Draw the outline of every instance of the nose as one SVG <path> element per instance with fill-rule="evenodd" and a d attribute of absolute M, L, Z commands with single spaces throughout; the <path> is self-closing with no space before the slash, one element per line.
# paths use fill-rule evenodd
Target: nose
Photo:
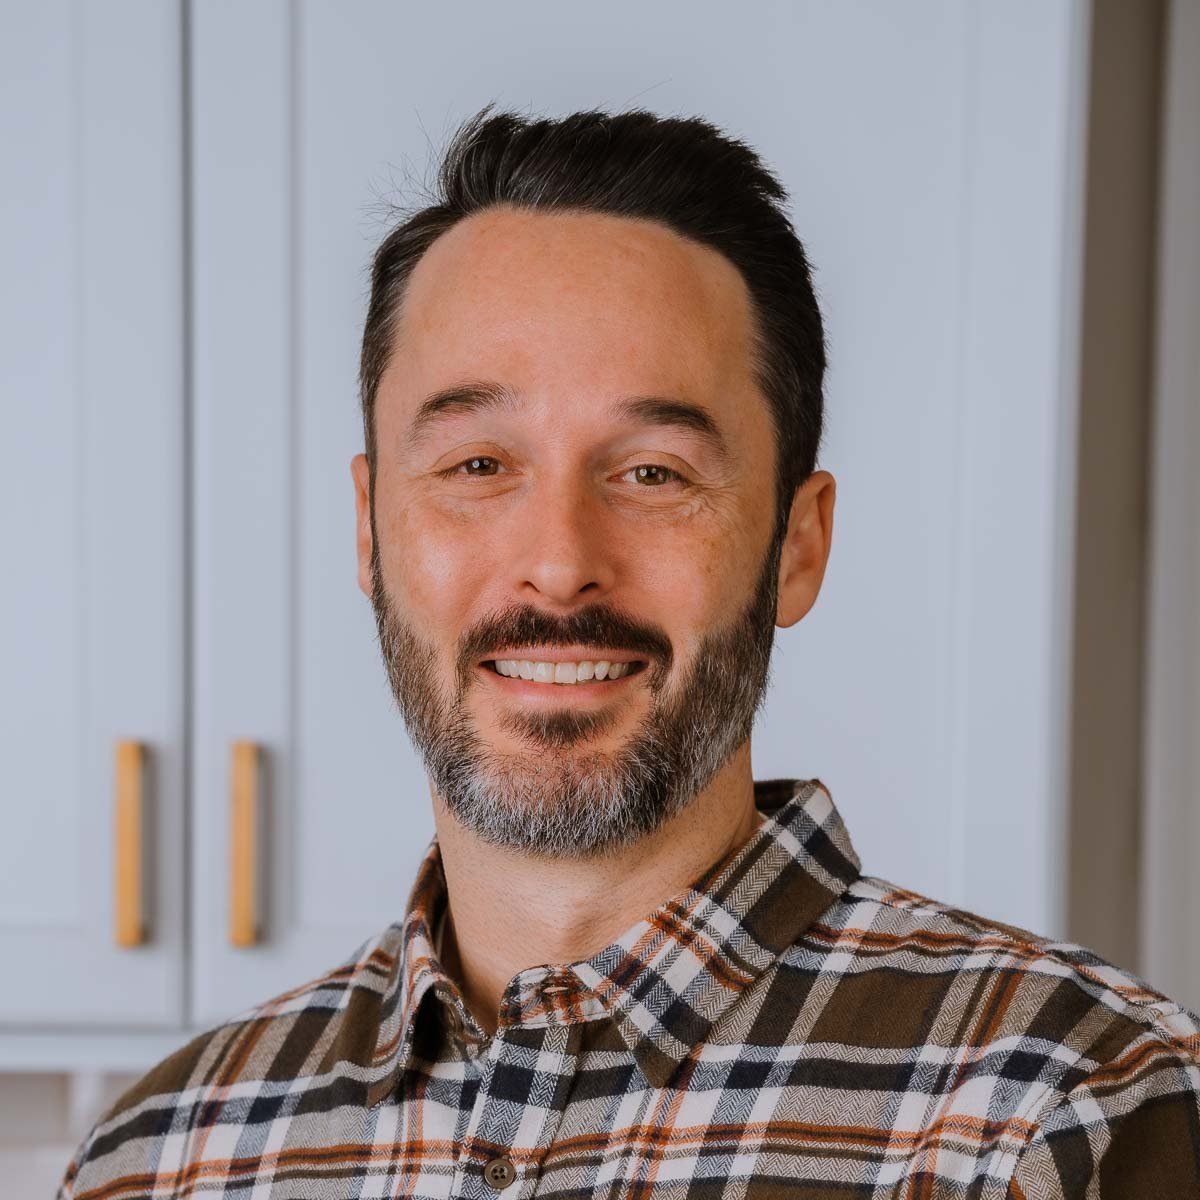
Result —
<path fill-rule="evenodd" d="M 513 586 L 524 600 L 536 598 L 567 608 L 580 602 L 594 603 L 611 590 L 615 577 L 614 561 L 616 549 L 601 505 L 577 474 L 572 477 L 548 478 L 530 492 L 527 502 L 516 517 L 519 526 L 513 541 L 514 553 L 509 564 Z"/>

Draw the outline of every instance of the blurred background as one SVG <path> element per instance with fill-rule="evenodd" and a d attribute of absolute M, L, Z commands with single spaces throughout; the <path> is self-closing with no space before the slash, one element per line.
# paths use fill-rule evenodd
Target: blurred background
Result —
<path fill-rule="evenodd" d="M 355 379 L 370 255 L 402 205 L 420 204 L 438 152 L 459 122 L 488 102 L 546 116 L 595 107 L 702 115 L 755 146 L 792 193 L 791 216 L 812 260 L 831 347 L 823 466 L 839 480 L 833 553 L 818 606 L 778 638 L 770 699 L 754 738 L 755 777 L 820 777 L 833 792 L 868 872 L 1034 932 L 1081 942 L 1191 1006 L 1200 1006 L 1197 790 L 1200 786 L 1200 537 L 1200 0 L 933 0 L 759 3 L 454 4 L 261 0 L 0 0 L 0 761 L 0 1173 L 8 1195 L 51 1194 L 77 1141 L 121 1088 L 198 1031 L 334 965 L 403 912 L 413 872 L 433 830 L 426 783 L 386 687 L 369 604 L 357 588 L 350 458 L 363 447 Z"/>

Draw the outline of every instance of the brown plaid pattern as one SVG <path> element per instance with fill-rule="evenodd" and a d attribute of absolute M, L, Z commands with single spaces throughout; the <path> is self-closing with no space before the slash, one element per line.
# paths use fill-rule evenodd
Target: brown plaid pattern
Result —
<path fill-rule="evenodd" d="M 437 960 L 432 936 L 446 901 L 436 839 L 423 862 L 403 925 L 393 925 L 335 970 L 197 1038 L 151 1071 L 100 1120 L 68 1167 L 59 1200 L 363 1198 L 629 1200 L 744 1198 L 1096 1199 L 1200 1197 L 1200 1026 L 1194 1015 L 1077 945 L 1045 941 L 865 876 L 824 784 L 779 779 L 755 784 L 759 808 L 771 818 L 747 843 L 591 959 L 566 966 L 530 967 L 509 982 L 495 1038 L 486 1038 Z"/>

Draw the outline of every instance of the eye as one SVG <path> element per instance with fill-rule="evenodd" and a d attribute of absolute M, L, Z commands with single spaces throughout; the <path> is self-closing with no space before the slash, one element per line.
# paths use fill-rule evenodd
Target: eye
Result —
<path fill-rule="evenodd" d="M 636 476 L 637 480 L 653 488 L 663 487 L 670 480 L 686 485 L 686 480 L 680 473 L 659 464 L 642 464 L 630 469 Z"/>
<path fill-rule="evenodd" d="M 458 474 L 461 467 L 467 467 L 468 471 L 464 473 L 469 477 L 488 477 L 494 475 L 495 471 L 489 468 L 499 467 L 499 462 L 494 458 L 486 456 L 475 456 L 437 473 L 440 477 L 447 478 Z M 477 471 L 473 469 L 478 467 L 483 469 Z"/>

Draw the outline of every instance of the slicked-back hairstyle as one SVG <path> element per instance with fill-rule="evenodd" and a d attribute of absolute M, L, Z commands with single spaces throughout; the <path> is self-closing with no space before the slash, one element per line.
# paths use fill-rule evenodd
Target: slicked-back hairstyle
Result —
<path fill-rule="evenodd" d="M 794 492 L 814 471 L 823 430 L 823 380 L 826 358 L 823 328 L 806 254 L 784 209 L 789 195 L 752 148 L 700 118 L 661 117 L 646 110 L 577 112 L 559 119 L 533 119 L 487 106 L 462 124 L 449 143 L 438 169 L 435 202 L 403 220 L 384 239 L 373 258 L 369 307 L 363 333 L 359 381 L 373 507 L 375 464 L 374 408 L 377 391 L 393 350 L 399 312 L 413 269 L 435 240 L 464 218 L 497 205 L 544 211 L 571 210 L 658 221 L 679 235 L 719 251 L 738 268 L 749 289 L 755 326 L 754 373 L 773 417 L 775 450 L 776 549 L 784 531 Z"/>

